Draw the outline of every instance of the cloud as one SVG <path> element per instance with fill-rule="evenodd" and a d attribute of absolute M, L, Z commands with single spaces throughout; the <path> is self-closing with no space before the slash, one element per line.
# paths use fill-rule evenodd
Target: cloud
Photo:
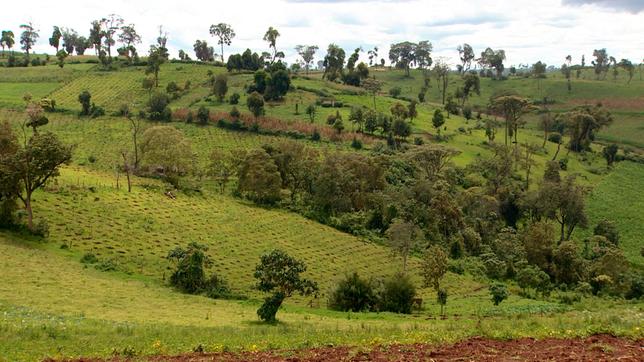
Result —
<path fill-rule="evenodd" d="M 634 13 L 638 13 L 644 10 L 644 1 L 640 0 L 562 0 L 563 5 L 579 6 L 586 5 L 594 5 L 619 11 L 626 11 Z"/>
<path fill-rule="evenodd" d="M 447 26 L 470 25 L 497 24 L 502 24 L 506 23 L 511 19 L 501 14 L 477 14 L 475 15 L 463 16 L 459 16 L 442 19 L 428 21 L 423 25 L 430 27 L 443 27 Z"/>

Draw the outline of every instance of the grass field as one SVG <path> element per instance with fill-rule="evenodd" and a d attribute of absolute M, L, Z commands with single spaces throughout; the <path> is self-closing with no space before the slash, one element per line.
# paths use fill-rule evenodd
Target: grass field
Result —
<path fill-rule="evenodd" d="M 91 64 L 68 64 L 62 69 L 55 66 L 4 69 L 0 74 L 0 121 L 8 120 L 17 130 L 24 120 L 22 95 L 29 91 L 35 98 L 51 96 L 64 111 L 46 114 L 51 122 L 42 128 L 75 145 L 72 164 L 63 168 L 61 176 L 34 195 L 35 218 L 48 220 L 51 235 L 44 241 L 15 232 L 0 231 L 0 275 L 12 282 L 0 284 L 0 361 L 39 360 L 45 357 L 140 355 L 188 352 L 201 345 L 208 351 L 273 349 L 334 345 L 372 346 L 400 342 L 450 342 L 476 335 L 504 339 L 519 337 L 570 337 L 602 332 L 642 339 L 642 303 L 591 297 L 569 306 L 560 302 L 558 293 L 537 300 L 519 296 L 519 286 L 509 282 L 511 296 L 498 307 L 492 305 L 485 277 L 448 273 L 442 284 L 449 292 L 446 321 L 436 318 L 439 311 L 432 288 L 419 288 L 425 308 L 408 316 L 385 313 L 341 313 L 325 309 L 330 288 L 347 273 L 357 271 L 363 276 L 388 276 L 399 270 L 401 263 L 386 246 L 366 241 L 279 208 L 265 208 L 226 194 L 219 194 L 208 181 L 200 193 L 176 193 L 175 200 L 165 195 L 166 186 L 156 179 L 133 177 L 133 192 L 126 192 L 124 175 L 120 174 L 120 188 L 116 187 L 116 165 L 122 163 L 120 151 L 132 148 L 129 121 L 112 115 L 124 103 L 138 110 L 149 97 L 140 84 L 145 75 L 141 66 L 106 72 Z M 644 202 L 641 191 L 644 166 L 626 161 L 608 171 L 599 152 L 577 155 L 562 150 L 559 158 L 568 157 L 568 174 L 577 174 L 582 184 L 594 187 L 587 204 L 591 229 L 575 231 L 578 240 L 589 235 L 597 221 L 606 217 L 616 222 L 628 260 L 641 271 L 644 265 L 641 253 Z M 580 103 L 603 100 L 614 113 L 617 122 L 597 136 L 601 142 L 617 142 L 641 150 L 644 83 L 636 79 L 628 87 L 623 80 L 593 81 L 590 74 L 573 81 L 573 92 L 568 94 L 560 74 L 550 74 L 538 91 L 535 79 L 514 78 L 503 82 L 482 79 L 482 95 L 471 99 L 472 104 L 485 104 L 493 93 L 509 88 L 536 100 L 546 93 L 557 100 L 555 111 L 562 111 Z M 279 247 L 308 264 L 307 276 L 321 284 L 318 297 L 288 299 L 276 325 L 259 324 L 256 312 L 263 296 L 254 289 L 253 271 L 262 253 Z M 250 297 L 242 301 L 215 300 L 178 293 L 166 285 L 171 271 L 166 255 L 173 248 L 195 241 L 208 245 L 214 271 L 228 280 L 235 291 Z M 325 91 L 346 105 L 341 108 L 319 108 L 314 123 L 324 124 L 328 115 L 340 111 L 348 131 L 354 128 L 348 120 L 351 105 L 373 106 L 373 99 L 358 88 L 322 81 L 319 72 L 292 80 L 295 88 L 284 101 L 267 104 L 266 115 L 291 122 L 310 122 L 303 111 Z M 213 149 L 241 151 L 280 141 L 283 137 L 228 131 L 218 127 L 172 122 L 191 141 L 198 165 L 204 168 Z M 171 81 L 192 86 L 170 105 L 175 109 L 206 106 L 213 112 L 228 112 L 232 105 L 215 101 L 206 82 L 208 69 L 220 74 L 226 69 L 202 65 L 164 64 L 160 73 L 161 90 Z M 442 133 L 450 137 L 444 144 L 462 151 L 454 162 L 462 167 L 489 153 L 485 133 L 474 121 L 451 115 Z M 395 102 L 408 103 L 386 96 L 389 87 L 400 86 L 404 95 L 415 99 L 423 80 L 420 71 L 412 71 L 412 79 L 403 77 L 401 71 L 372 71 L 386 85 L 376 99 L 377 110 L 387 112 Z M 434 80 L 426 103 L 418 105 L 419 116 L 412 122 L 413 136 L 432 143 L 431 113 L 441 106 Z M 78 118 L 78 94 L 85 89 L 90 90 L 93 102 L 106 108 L 109 115 L 95 119 Z M 535 155 L 531 188 L 541 179 L 546 161 L 551 159 L 557 146 L 549 143 Z M 252 74 L 228 75 L 229 94 L 236 92 L 242 95 L 238 108 L 246 112 L 244 87 L 251 81 Z M 519 141 L 542 145 L 542 134 L 532 122 L 519 132 Z M 79 261 L 88 251 L 96 255 L 101 263 L 111 262 L 116 270 L 104 272 Z M 350 150 L 348 143 L 300 141 L 326 149 Z M 414 256 L 409 269 L 416 270 L 420 261 Z M 452 74 L 451 89 L 458 85 L 458 77 Z"/>

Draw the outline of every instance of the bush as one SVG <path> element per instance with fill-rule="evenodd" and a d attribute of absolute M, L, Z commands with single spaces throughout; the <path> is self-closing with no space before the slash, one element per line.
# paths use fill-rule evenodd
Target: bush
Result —
<path fill-rule="evenodd" d="M 169 106 L 170 100 L 167 94 L 159 93 L 155 93 L 150 99 L 148 103 L 149 113 L 149 119 L 157 121 L 170 121 L 171 117 L 171 112 Z"/>
<path fill-rule="evenodd" d="M 491 295 L 492 300 L 495 306 L 497 306 L 509 296 L 509 293 L 505 285 L 500 283 L 496 283 L 489 286 L 489 291 Z"/>
<path fill-rule="evenodd" d="M 224 298 L 229 298 L 231 295 L 231 291 L 226 280 L 220 277 L 215 273 L 213 273 L 210 278 L 206 280 L 203 286 L 204 292 L 207 297 L 215 299 Z"/>
<path fill-rule="evenodd" d="M 558 144 L 560 143 L 562 139 L 562 135 L 559 133 L 555 132 L 548 135 L 548 141 L 552 142 L 553 143 Z"/>
<path fill-rule="evenodd" d="M 402 89 L 399 87 L 394 87 L 389 90 L 389 95 L 394 98 L 396 98 L 400 96 L 402 92 Z"/>
<path fill-rule="evenodd" d="M 106 115 L 105 114 L 105 110 L 100 106 L 95 105 L 97 104 L 92 103 L 90 110 L 90 116 L 93 118 L 95 118 Z"/>
<path fill-rule="evenodd" d="M 311 135 L 311 140 L 314 141 L 319 141 L 321 140 L 321 136 L 318 130 L 316 128 Z"/>
<path fill-rule="evenodd" d="M 86 253 L 85 253 L 80 260 L 81 263 L 86 264 L 94 264 L 98 263 L 99 260 L 98 259 L 93 253 L 88 253 L 90 252 Z"/>
<path fill-rule="evenodd" d="M 34 235 L 43 238 L 47 238 L 49 235 L 49 226 L 48 222 L 44 219 L 40 219 L 38 223 L 35 224 L 33 230 L 30 232 Z"/>
<path fill-rule="evenodd" d="M 329 300 L 329 307 L 334 310 L 359 312 L 367 310 L 372 310 L 375 306 L 377 299 L 370 281 L 360 278 L 356 271 L 352 274 L 347 276 L 337 284 L 336 288 L 332 293 Z"/>
<path fill-rule="evenodd" d="M 240 97 L 241 96 L 237 93 L 233 93 L 229 98 L 229 102 L 231 105 L 235 105 L 239 103 Z"/>
<path fill-rule="evenodd" d="M 464 107 L 462 111 L 464 118 L 466 118 L 466 120 L 471 120 L 472 118 L 472 111 L 471 107 L 467 106 L 465 107 Z"/>
<path fill-rule="evenodd" d="M 380 298 L 379 306 L 381 311 L 388 311 L 396 313 L 410 314 L 412 310 L 413 300 L 416 295 L 416 289 L 408 275 L 401 274 L 397 274 L 388 279 L 384 282 L 383 289 Z"/>
<path fill-rule="evenodd" d="M 354 137 L 351 144 L 351 147 L 357 150 L 363 149 L 362 148 L 363 146 L 361 141 Z"/>
<path fill-rule="evenodd" d="M 200 125 L 207 125 L 209 121 L 210 116 L 210 112 L 209 109 L 204 106 L 200 106 L 197 112 L 197 119 Z"/>

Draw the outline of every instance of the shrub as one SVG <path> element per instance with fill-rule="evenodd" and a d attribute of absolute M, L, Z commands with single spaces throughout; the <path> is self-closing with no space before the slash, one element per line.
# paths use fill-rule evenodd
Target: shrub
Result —
<path fill-rule="evenodd" d="M 548 141 L 557 144 L 561 143 L 562 137 L 563 136 L 559 133 L 555 132 L 548 135 Z"/>
<path fill-rule="evenodd" d="M 40 219 L 38 223 L 36 224 L 31 232 L 34 235 L 43 238 L 47 238 L 49 235 L 49 226 L 48 222 L 44 219 Z"/>
<path fill-rule="evenodd" d="M 374 293 L 373 287 L 370 281 L 361 278 L 356 271 L 352 274 L 347 276 L 337 284 L 336 288 L 332 293 L 329 300 L 329 307 L 335 310 L 359 312 L 372 309 L 375 305 L 377 299 Z"/>
<path fill-rule="evenodd" d="M 93 253 L 88 253 L 90 252 L 86 253 L 85 253 L 80 260 L 81 263 L 86 264 L 93 264 L 98 263 L 99 260 L 98 259 Z"/>
<path fill-rule="evenodd" d="M 599 235 L 603 236 L 612 243 L 617 246 L 619 242 L 619 232 L 613 222 L 606 219 L 603 219 L 598 223 L 594 229 L 594 235 Z"/>
<path fill-rule="evenodd" d="M 413 300 L 416 295 L 416 289 L 408 275 L 398 274 L 391 277 L 384 282 L 379 304 L 381 310 L 397 313 L 410 314 L 412 310 Z"/>
<path fill-rule="evenodd" d="M 318 130 L 316 128 L 311 135 L 311 140 L 314 141 L 319 141 L 321 140 L 321 136 Z"/>
<path fill-rule="evenodd" d="M 100 106 L 95 105 L 97 104 L 92 103 L 90 111 L 90 116 L 93 118 L 95 118 L 106 115 L 105 114 L 105 109 Z"/>
<path fill-rule="evenodd" d="M 239 103 L 240 97 L 240 95 L 236 92 L 232 94 L 231 95 L 229 98 L 229 102 L 231 105 L 235 105 Z"/>
<path fill-rule="evenodd" d="M 351 144 L 351 147 L 357 150 L 363 149 L 362 148 L 363 146 L 361 141 L 354 137 Z"/>
<path fill-rule="evenodd" d="M 119 108 L 118 115 L 124 117 L 128 116 L 130 113 L 129 105 L 127 104 L 122 104 Z"/>
<path fill-rule="evenodd" d="M 394 98 L 396 98 L 400 96 L 402 92 L 402 89 L 399 87 L 394 87 L 389 90 L 389 95 Z"/>
<path fill-rule="evenodd" d="M 157 121 L 170 121 L 171 116 L 171 112 L 169 108 L 170 99 L 166 94 L 160 93 L 155 93 L 150 99 L 148 103 L 149 113 L 149 119 Z"/>
<path fill-rule="evenodd" d="M 202 125 L 204 125 L 208 124 L 210 116 L 210 112 L 209 109 L 204 106 L 200 106 L 197 112 L 197 118 L 198 122 Z"/>
<path fill-rule="evenodd" d="M 464 118 L 466 118 L 466 120 L 471 120 L 472 118 L 472 111 L 471 107 L 467 106 L 465 107 L 464 107 L 462 111 L 463 113 Z"/>
<path fill-rule="evenodd" d="M 489 291 L 491 295 L 492 300 L 495 306 L 497 306 L 509 296 L 509 293 L 505 285 L 500 283 L 495 283 L 489 286 Z"/>

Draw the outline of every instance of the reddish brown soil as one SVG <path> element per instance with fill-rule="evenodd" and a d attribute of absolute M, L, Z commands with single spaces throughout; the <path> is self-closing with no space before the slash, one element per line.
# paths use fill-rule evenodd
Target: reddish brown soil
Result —
<path fill-rule="evenodd" d="M 592 105 L 600 103 L 609 109 L 621 109 L 634 110 L 639 111 L 644 109 L 644 97 L 637 98 L 614 98 L 592 99 L 573 99 L 568 102 L 572 105 L 585 105 L 587 104 Z"/>
<path fill-rule="evenodd" d="M 481 338 L 473 338 L 452 345 L 436 346 L 425 344 L 382 346 L 371 349 L 340 347 L 332 347 L 301 350 L 258 352 L 200 354 L 196 353 L 173 356 L 149 356 L 148 361 L 195 362 L 218 361 L 247 361 L 251 362 L 270 361 L 396 361 L 630 361 L 644 361 L 644 340 L 635 341 L 606 335 L 596 335 L 582 339 L 549 339 L 537 340 L 529 338 L 507 341 L 499 341 Z M 82 359 L 75 362 L 94 362 L 95 360 Z"/>

